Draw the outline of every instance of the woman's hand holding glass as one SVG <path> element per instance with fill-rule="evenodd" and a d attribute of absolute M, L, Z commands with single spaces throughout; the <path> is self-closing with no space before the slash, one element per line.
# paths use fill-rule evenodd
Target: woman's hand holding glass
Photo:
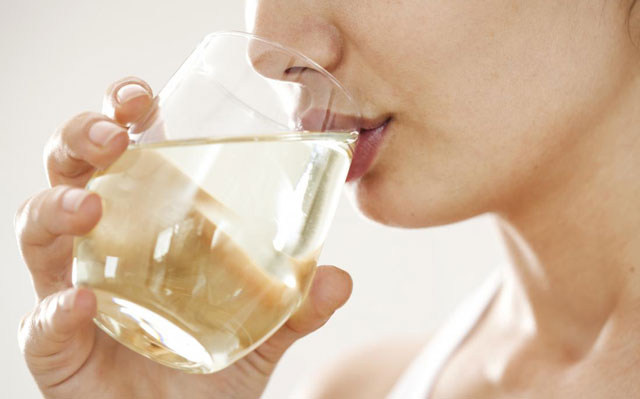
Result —
<path fill-rule="evenodd" d="M 337 308 L 347 300 L 351 291 L 351 280 L 346 272 L 331 266 L 318 267 L 308 298 L 280 330 L 250 354 L 218 373 L 207 375 L 192 375 L 159 365 L 117 343 L 96 327 L 92 320 L 96 311 L 96 298 L 91 290 L 84 288 L 72 288 L 71 278 L 73 237 L 88 233 L 99 221 L 102 213 L 102 205 L 99 196 L 83 189 L 95 171 L 107 168 L 126 150 L 129 143 L 126 127 L 154 105 L 150 88 L 142 79 L 126 78 L 112 84 L 105 95 L 103 114 L 86 112 L 71 118 L 56 131 L 46 147 L 44 155 L 47 175 L 51 187 L 28 199 L 16 214 L 16 232 L 22 254 L 31 274 L 37 301 L 35 308 L 20 322 L 19 341 L 27 363 L 45 398 L 86 398 L 98 395 L 103 398 L 137 397 L 142 398 L 259 397 L 282 354 L 293 342 L 323 325 Z"/>

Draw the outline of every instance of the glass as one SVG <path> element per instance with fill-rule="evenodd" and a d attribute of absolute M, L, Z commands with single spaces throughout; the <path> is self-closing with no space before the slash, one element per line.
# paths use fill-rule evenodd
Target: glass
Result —
<path fill-rule="evenodd" d="M 155 98 L 149 112 L 129 127 L 130 147 L 111 167 L 94 175 L 86 187 L 103 198 L 103 217 L 90 233 L 74 240 L 73 285 L 91 287 L 99 300 L 95 324 L 119 342 L 157 362 L 192 373 L 211 373 L 223 368 L 255 349 L 283 324 L 307 294 L 320 251 L 336 207 L 350 164 L 353 144 L 359 133 L 360 113 L 349 94 L 328 72 L 302 54 L 246 33 L 227 32 L 208 35 Z"/>

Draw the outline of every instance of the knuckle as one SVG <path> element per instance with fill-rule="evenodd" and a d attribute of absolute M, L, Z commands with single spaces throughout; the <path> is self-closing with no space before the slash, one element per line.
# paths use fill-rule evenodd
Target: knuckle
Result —
<path fill-rule="evenodd" d="M 50 175 L 54 169 L 56 160 L 60 151 L 61 146 L 60 143 L 61 128 L 57 128 L 53 135 L 49 138 L 43 149 L 42 157 L 45 170 L 48 179 L 50 182 Z"/>
<path fill-rule="evenodd" d="M 27 213 L 27 223 L 31 223 L 40 225 L 44 222 L 44 217 L 43 217 L 46 213 L 46 209 L 44 209 L 44 206 L 51 197 L 55 194 L 60 191 L 62 186 L 58 186 L 50 189 L 47 189 L 36 195 L 30 203 L 29 209 Z"/>
<path fill-rule="evenodd" d="M 67 337 L 57 329 L 53 320 L 56 318 L 58 310 L 58 300 L 60 295 L 60 291 L 45 297 L 38 306 L 33 318 L 32 325 L 34 336 L 46 338 L 47 341 L 54 343 L 63 343 L 67 341 Z"/>
<path fill-rule="evenodd" d="M 26 201 L 16 213 L 15 224 L 16 235 L 22 249 L 29 244 L 38 244 L 39 238 L 33 238 L 41 233 L 34 233 L 45 231 L 49 235 L 53 234 L 47 229 L 46 222 L 46 217 L 56 206 L 47 207 L 48 204 L 57 203 L 64 191 L 68 190 L 70 186 L 60 185 L 53 188 L 46 189 Z"/>
<path fill-rule="evenodd" d="M 88 122 L 94 119 L 105 118 L 104 115 L 94 112 L 86 111 L 75 115 L 68 119 L 56 128 L 48 143 L 49 151 L 55 151 L 56 148 L 65 144 L 69 141 L 69 139 L 74 137 L 74 133 L 80 130 L 80 131 L 86 126 Z"/>
<path fill-rule="evenodd" d="M 56 337 L 50 337 L 52 333 L 47 325 L 47 319 L 50 318 L 55 310 L 56 304 L 54 300 L 58 297 L 54 294 L 45 298 L 35 306 L 35 308 L 21 319 L 18 330 L 18 342 L 21 351 L 30 363 L 37 362 L 34 364 L 29 364 L 30 367 L 37 366 L 38 359 L 42 360 L 43 357 L 51 354 L 42 346 L 43 340 L 48 341 Z"/>
<path fill-rule="evenodd" d="M 69 120 L 60 127 L 58 134 L 60 138 L 60 144 L 66 146 L 78 139 L 78 133 L 83 132 L 89 127 L 89 125 L 97 120 L 108 119 L 103 114 L 87 111 L 76 115 Z"/>
<path fill-rule="evenodd" d="M 30 321 L 27 326 L 30 331 L 31 335 L 41 334 L 45 329 L 47 314 L 51 307 L 51 299 L 54 295 L 50 295 L 41 300 L 32 312 L 30 319 Z"/>
<path fill-rule="evenodd" d="M 19 347 L 22 353 L 25 353 L 29 343 L 32 339 L 33 335 L 33 312 L 30 312 L 24 315 L 23 315 L 19 323 L 17 335 Z"/>
<path fill-rule="evenodd" d="M 87 133 L 90 126 L 97 121 L 102 120 L 110 120 L 107 116 L 99 113 L 87 111 L 76 115 L 71 118 L 58 127 L 45 146 L 43 154 L 43 159 L 48 179 L 51 185 L 55 185 L 60 181 L 66 181 L 85 174 L 92 166 L 85 159 L 86 157 L 81 154 L 87 147 L 89 139 Z"/>
<path fill-rule="evenodd" d="M 22 203 L 16 211 L 14 215 L 14 220 L 13 218 L 14 226 L 14 230 L 19 238 L 22 233 L 24 226 L 24 216 L 28 209 L 31 201 L 32 201 L 32 196 L 24 201 Z"/>
<path fill-rule="evenodd" d="M 23 203 L 17 211 L 14 218 L 14 227 L 18 240 L 22 246 L 25 240 L 27 230 L 31 224 L 38 221 L 39 217 L 39 210 L 41 199 L 43 192 L 42 192 L 31 197 L 25 201 Z"/>

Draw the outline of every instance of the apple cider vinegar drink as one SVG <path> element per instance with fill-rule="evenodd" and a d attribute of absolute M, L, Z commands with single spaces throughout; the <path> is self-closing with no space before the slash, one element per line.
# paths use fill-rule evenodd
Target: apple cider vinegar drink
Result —
<path fill-rule="evenodd" d="M 334 208 L 350 164 L 352 133 L 325 134 L 303 133 L 209 141 L 200 140 L 133 146 L 108 169 L 95 175 L 87 187 L 103 198 L 103 216 L 97 227 L 84 237 L 76 238 L 73 284 L 92 287 L 98 298 L 97 324 L 118 341 L 166 365 L 192 372 L 213 372 L 226 366 L 252 349 L 284 322 L 302 299 L 311 280 L 328 221 L 322 217 L 327 208 Z"/>

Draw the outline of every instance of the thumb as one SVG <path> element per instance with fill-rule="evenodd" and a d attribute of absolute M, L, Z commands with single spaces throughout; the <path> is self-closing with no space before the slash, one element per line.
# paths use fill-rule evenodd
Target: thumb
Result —
<path fill-rule="evenodd" d="M 47 387 L 55 385 L 70 377 L 80 369 L 90 354 L 95 340 L 95 327 L 91 321 L 96 311 L 96 298 L 91 290 L 84 288 L 72 288 L 50 295 L 38 304 L 34 310 L 23 318 L 20 325 L 18 337 L 20 346 L 30 370 L 41 387 Z"/>
<path fill-rule="evenodd" d="M 341 307 L 350 297 L 352 290 L 352 280 L 349 274 L 345 271 L 333 266 L 320 266 L 317 270 L 308 295 L 304 301 L 283 327 L 255 351 L 271 363 L 277 362 L 282 355 L 295 341 L 316 330 L 325 324 L 337 309 Z"/>
<path fill-rule="evenodd" d="M 317 271 L 311 286 L 308 296 L 297 311 L 296 311 L 285 325 L 302 336 L 314 331 L 324 325 L 338 308 L 345 304 L 352 292 L 352 280 L 349 274 L 345 271 L 334 266 L 320 266 Z"/>

